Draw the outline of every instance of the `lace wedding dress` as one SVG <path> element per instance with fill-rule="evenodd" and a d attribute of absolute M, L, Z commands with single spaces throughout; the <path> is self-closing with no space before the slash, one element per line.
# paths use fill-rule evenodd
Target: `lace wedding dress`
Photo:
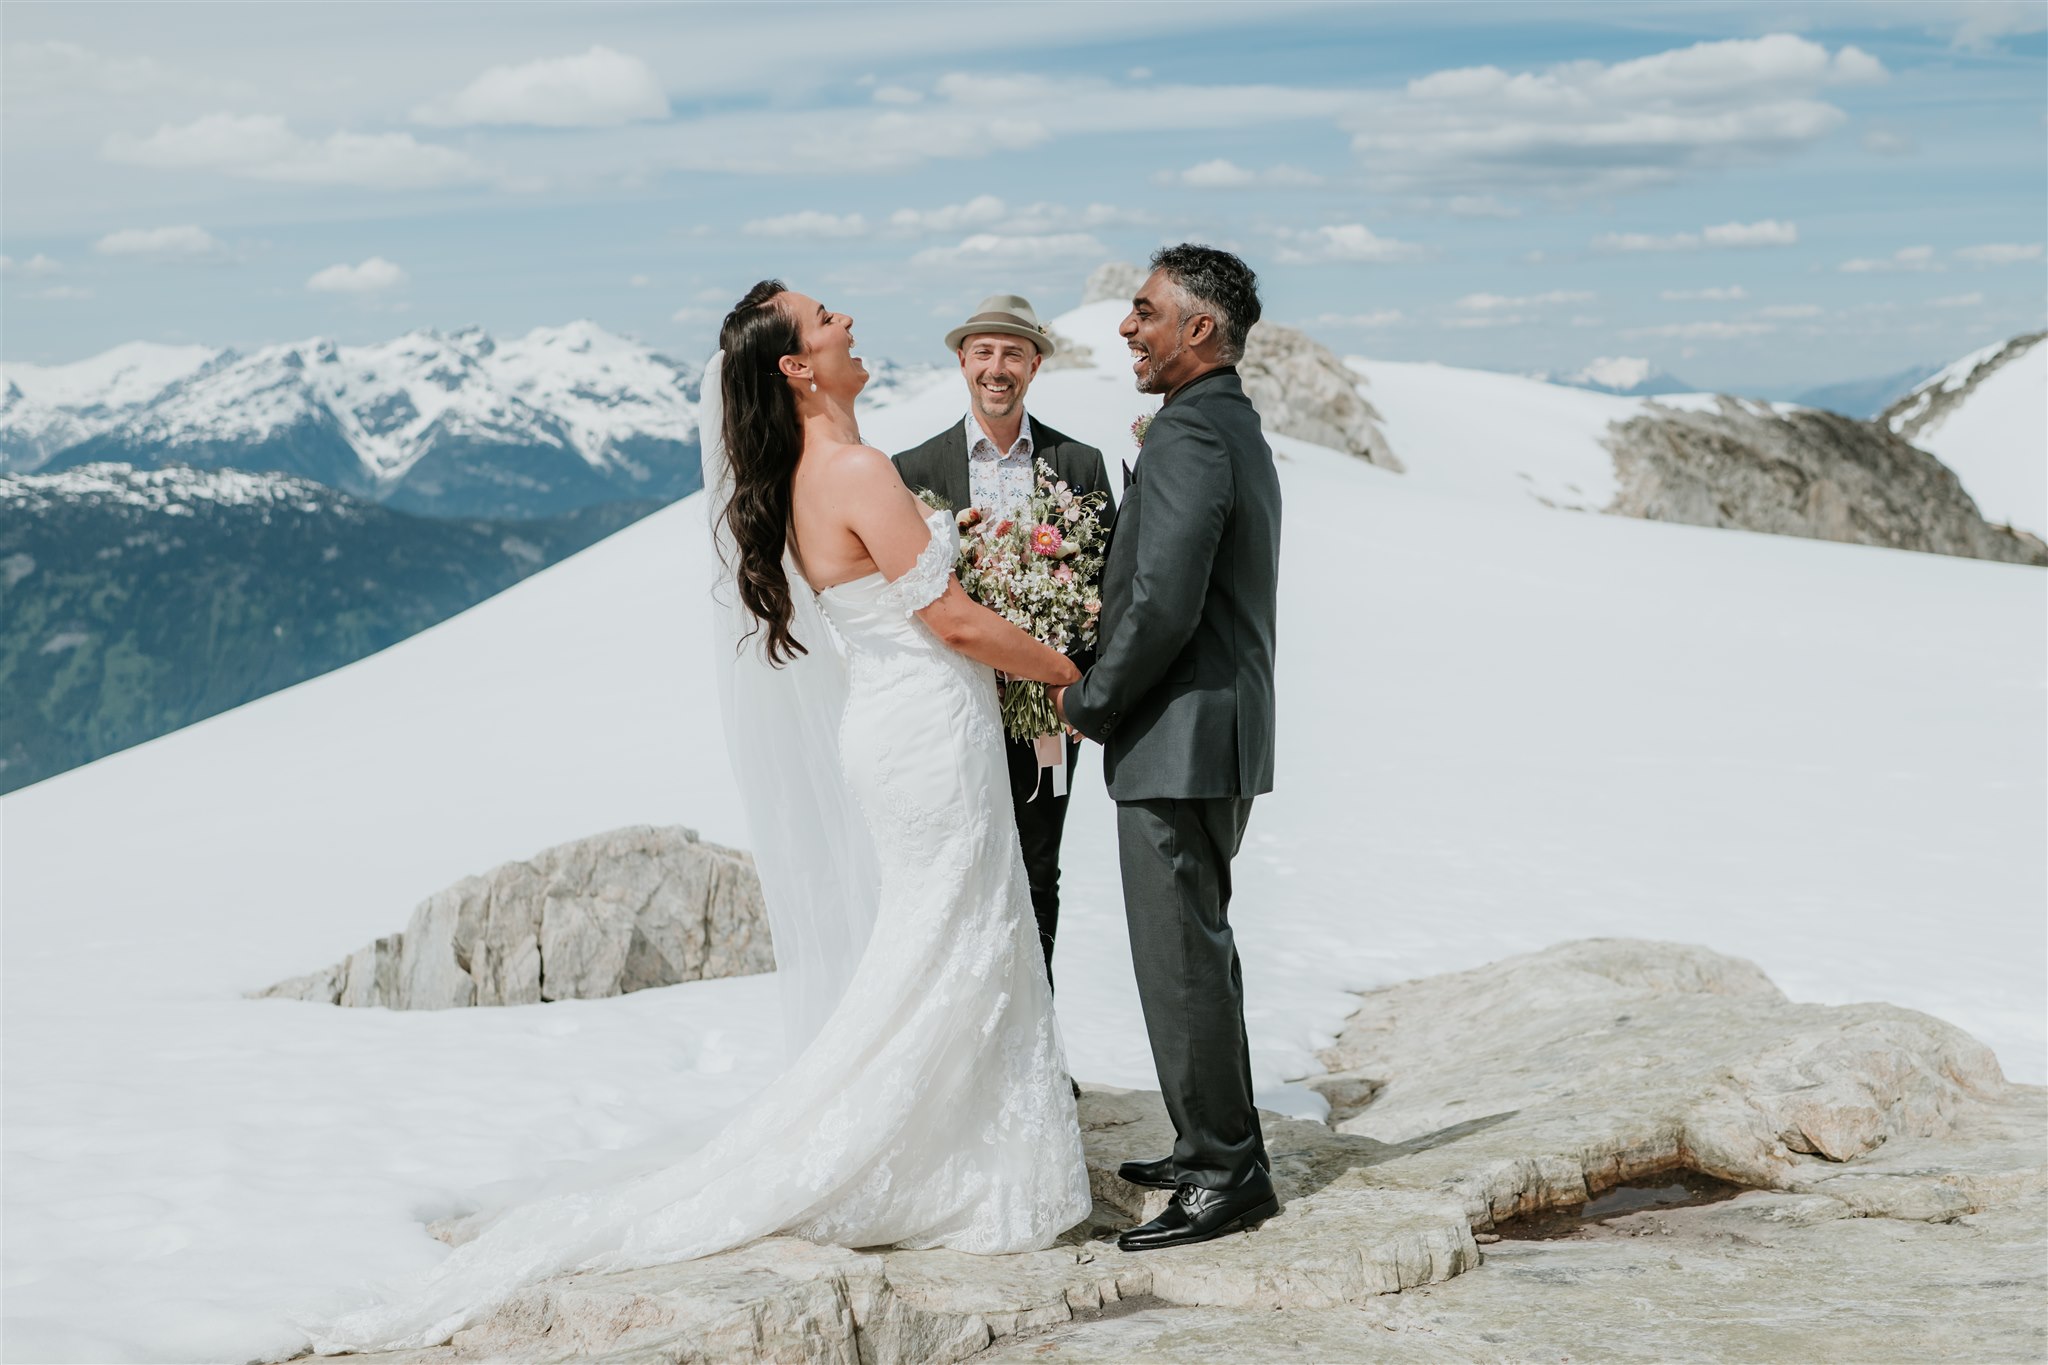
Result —
<path fill-rule="evenodd" d="M 564 1194 L 509 1209 L 418 1281 L 308 1333 L 319 1353 L 435 1345 L 522 1286 L 564 1271 L 623 1269 L 700 1257 L 775 1233 L 853 1247 L 944 1247 L 983 1254 L 1043 1248 L 1089 1213 L 1091 1201 L 1077 1122 L 1016 835 L 992 672 L 949 649 L 913 614 L 944 593 L 958 547 L 950 515 L 931 513 L 929 544 L 911 569 L 891 582 L 878 573 L 815 594 L 830 639 L 804 640 L 844 662 L 844 704 L 837 732 L 838 763 L 871 836 L 876 885 L 873 926 L 836 1006 L 788 1070 L 757 1095 L 707 1147 L 664 1168 L 594 1190 Z M 811 597 L 799 575 L 792 590 Z"/>

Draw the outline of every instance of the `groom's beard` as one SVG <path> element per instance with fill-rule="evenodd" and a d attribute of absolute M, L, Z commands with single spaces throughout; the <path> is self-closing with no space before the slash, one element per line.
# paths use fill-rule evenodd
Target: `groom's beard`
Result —
<path fill-rule="evenodd" d="M 1175 347 L 1165 358 L 1158 358 L 1148 351 L 1144 358 L 1136 379 L 1137 390 L 1142 393 L 1165 393 L 1165 386 L 1159 379 L 1160 374 L 1183 354 L 1185 349 L 1184 334 L 1177 334 Z"/>

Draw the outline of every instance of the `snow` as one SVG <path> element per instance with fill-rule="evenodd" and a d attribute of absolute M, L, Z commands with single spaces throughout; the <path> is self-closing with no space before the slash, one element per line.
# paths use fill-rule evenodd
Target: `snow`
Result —
<path fill-rule="evenodd" d="M 1918 431 L 1913 440 L 1953 470 L 1986 518 L 2040 534 L 2048 534 L 2048 338 L 2018 353 L 1983 378 L 1954 407 Z M 1935 392 L 1955 392 L 2004 347 L 1997 344 L 1960 359 L 1916 390 L 1916 402 L 1894 417 L 1895 430 L 1927 406 Z"/>
<path fill-rule="evenodd" d="M 1460 369 L 1436 364 L 1350 358 L 1345 362 L 1367 379 L 1364 395 L 1380 412 L 1390 447 L 1406 468 L 1407 486 L 1455 496 L 1526 503 L 1533 498 L 1559 508 L 1597 511 L 1611 502 L 1617 491 L 1612 456 L 1603 443 L 1609 423 L 1628 420 L 1646 410 L 1641 399 L 1602 394 L 1510 375 Z"/>
<path fill-rule="evenodd" d="M 63 365 L 0 364 L 0 380 L 13 382 L 27 398 L 52 406 L 123 408 L 147 402 L 169 386 L 194 374 L 222 353 L 207 346 L 129 342 L 84 360 Z"/>
<path fill-rule="evenodd" d="M 226 469 L 209 470 L 178 466 L 149 471 L 115 463 L 94 463 L 51 474 L 0 476 L 0 510 L 31 513 L 82 500 L 113 501 L 148 510 L 176 513 L 199 501 L 224 505 L 289 505 L 308 511 L 347 505 L 325 485 L 291 476 Z"/>
<path fill-rule="evenodd" d="M 1279 790 L 1258 802 L 1235 880 L 1255 1068 L 1264 1103 L 1313 1113 L 1302 1076 L 1360 989 L 1597 933 L 1680 939 L 1753 958 L 1796 999 L 1893 1001 L 1951 1020 L 1991 1043 L 2016 1079 L 2048 1078 L 2043 684 L 2048 575 L 2017 566 L 1544 510 L 1523 488 L 1599 502 L 1597 430 L 1635 401 L 1432 366 L 1360 362 L 1408 476 L 1277 438 L 1289 518 L 1282 576 Z M 460 877 L 611 826 L 677 822 L 744 847 L 702 648 L 709 551 L 700 498 L 688 499 L 381 654 L 0 800 L 6 1099 L 7 1359 L 240 1360 L 295 1348 L 286 1305 L 438 1258 L 421 1222 L 654 1140 L 701 1134 L 764 1077 L 778 1046 L 771 979 L 698 983 L 598 1001 L 415 1014 L 240 997 L 401 927 L 415 902 Z M 1058 1005 L 1073 1070 L 1086 1080 L 1152 1084 L 1122 924 L 1111 813 L 1093 754 L 1083 757 L 1067 836 Z M 1126 460 L 1130 419 L 1153 406 L 1099 346 L 1101 368 L 1045 372 L 1031 390 L 1032 412 Z M 862 417 L 868 438 L 896 450 L 960 417 L 959 378 L 939 370 Z"/>
<path fill-rule="evenodd" d="M 1589 384 L 1616 390 L 1628 390 L 1645 381 L 1655 372 L 1651 361 L 1646 358 L 1632 357 L 1597 357 L 1566 381 L 1573 384 Z"/>
<path fill-rule="evenodd" d="M 448 336 L 426 329 L 364 346 L 342 346 L 323 338 L 263 347 L 244 355 L 206 352 L 214 367 L 171 390 L 134 399 L 146 406 L 94 423 L 62 425 L 63 445 L 125 421 L 137 442 L 167 449 L 266 439 L 303 422 L 336 422 L 373 483 L 398 481 L 438 438 L 456 435 L 571 448 L 596 468 L 627 458 L 619 447 L 638 438 L 688 443 L 695 438 L 694 370 L 658 356 L 649 348 L 584 320 L 558 328 L 540 328 L 501 346 L 478 328 Z M 136 348 L 125 347 L 65 368 L 63 384 L 36 373 L 20 388 L 32 398 L 31 382 L 52 393 L 52 404 L 100 403 L 106 376 L 140 371 L 119 358 Z M 43 429 L 72 415 L 40 409 L 6 416 L 10 427 L 34 422 L 43 448 L 53 448 Z M 123 393 L 142 393 L 142 380 L 124 380 Z"/>

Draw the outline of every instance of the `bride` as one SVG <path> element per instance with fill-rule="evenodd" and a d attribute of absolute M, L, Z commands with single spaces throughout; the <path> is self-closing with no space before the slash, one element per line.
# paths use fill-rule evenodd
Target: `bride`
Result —
<path fill-rule="evenodd" d="M 860 442 L 852 407 L 868 375 L 853 351 L 852 319 L 770 280 L 751 288 L 726 318 L 704 393 L 705 462 L 724 572 L 718 589 L 723 712 L 771 923 L 794 1061 L 707 1145 L 605 1185 L 558 1194 L 500 1212 L 427 1274 L 308 1332 L 319 1353 L 436 1345 L 526 1284 L 572 1270 L 617 1270 L 700 1257 L 775 1233 L 852 1247 L 944 1247 L 981 1254 L 1041 1249 L 1088 1214 L 1091 1202 L 1074 1106 L 1018 848 L 992 670 L 1060 685 L 1077 677 L 1069 660 L 969 599 L 951 573 L 958 540 L 950 514 L 929 511 L 908 492 L 885 454 Z"/>

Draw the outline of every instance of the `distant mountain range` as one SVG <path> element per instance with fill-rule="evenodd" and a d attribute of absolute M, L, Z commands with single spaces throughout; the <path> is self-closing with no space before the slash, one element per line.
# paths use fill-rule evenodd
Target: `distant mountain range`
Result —
<path fill-rule="evenodd" d="M 1543 381 L 1617 395 L 1645 397 L 1664 394 L 1696 392 L 1694 387 L 1658 369 L 1648 359 L 1636 357 L 1598 357 L 1577 371 L 1561 375 L 1539 372 L 1529 376 Z"/>
<path fill-rule="evenodd" d="M 249 352 L 135 342 L 73 365 L 0 365 L 0 473 L 48 472 L 112 461 L 149 469 L 173 464 L 299 475 L 368 501 L 424 515 L 505 519 L 543 518 L 620 500 L 668 502 L 700 488 L 697 370 L 589 322 L 574 322 L 501 343 L 476 327 L 446 335 L 426 329 L 368 346 L 344 346 L 322 339 L 268 346 Z"/>
<path fill-rule="evenodd" d="M 1929 364 L 1917 366 L 1879 377 L 1835 383 L 1808 389 L 1793 396 L 1792 401 L 1804 406 L 1824 409 L 1867 420 L 1875 419 L 1889 406 L 1941 370 L 1942 366 Z"/>
<path fill-rule="evenodd" d="M 654 501 L 589 507 L 555 518 L 511 523 L 419 517 L 367 502 L 306 479 L 274 473 L 91 465 L 51 473 L 0 476 L 0 763 L 0 792 L 10 791 L 340 666 L 413 635 L 602 538 L 662 505 Z"/>

